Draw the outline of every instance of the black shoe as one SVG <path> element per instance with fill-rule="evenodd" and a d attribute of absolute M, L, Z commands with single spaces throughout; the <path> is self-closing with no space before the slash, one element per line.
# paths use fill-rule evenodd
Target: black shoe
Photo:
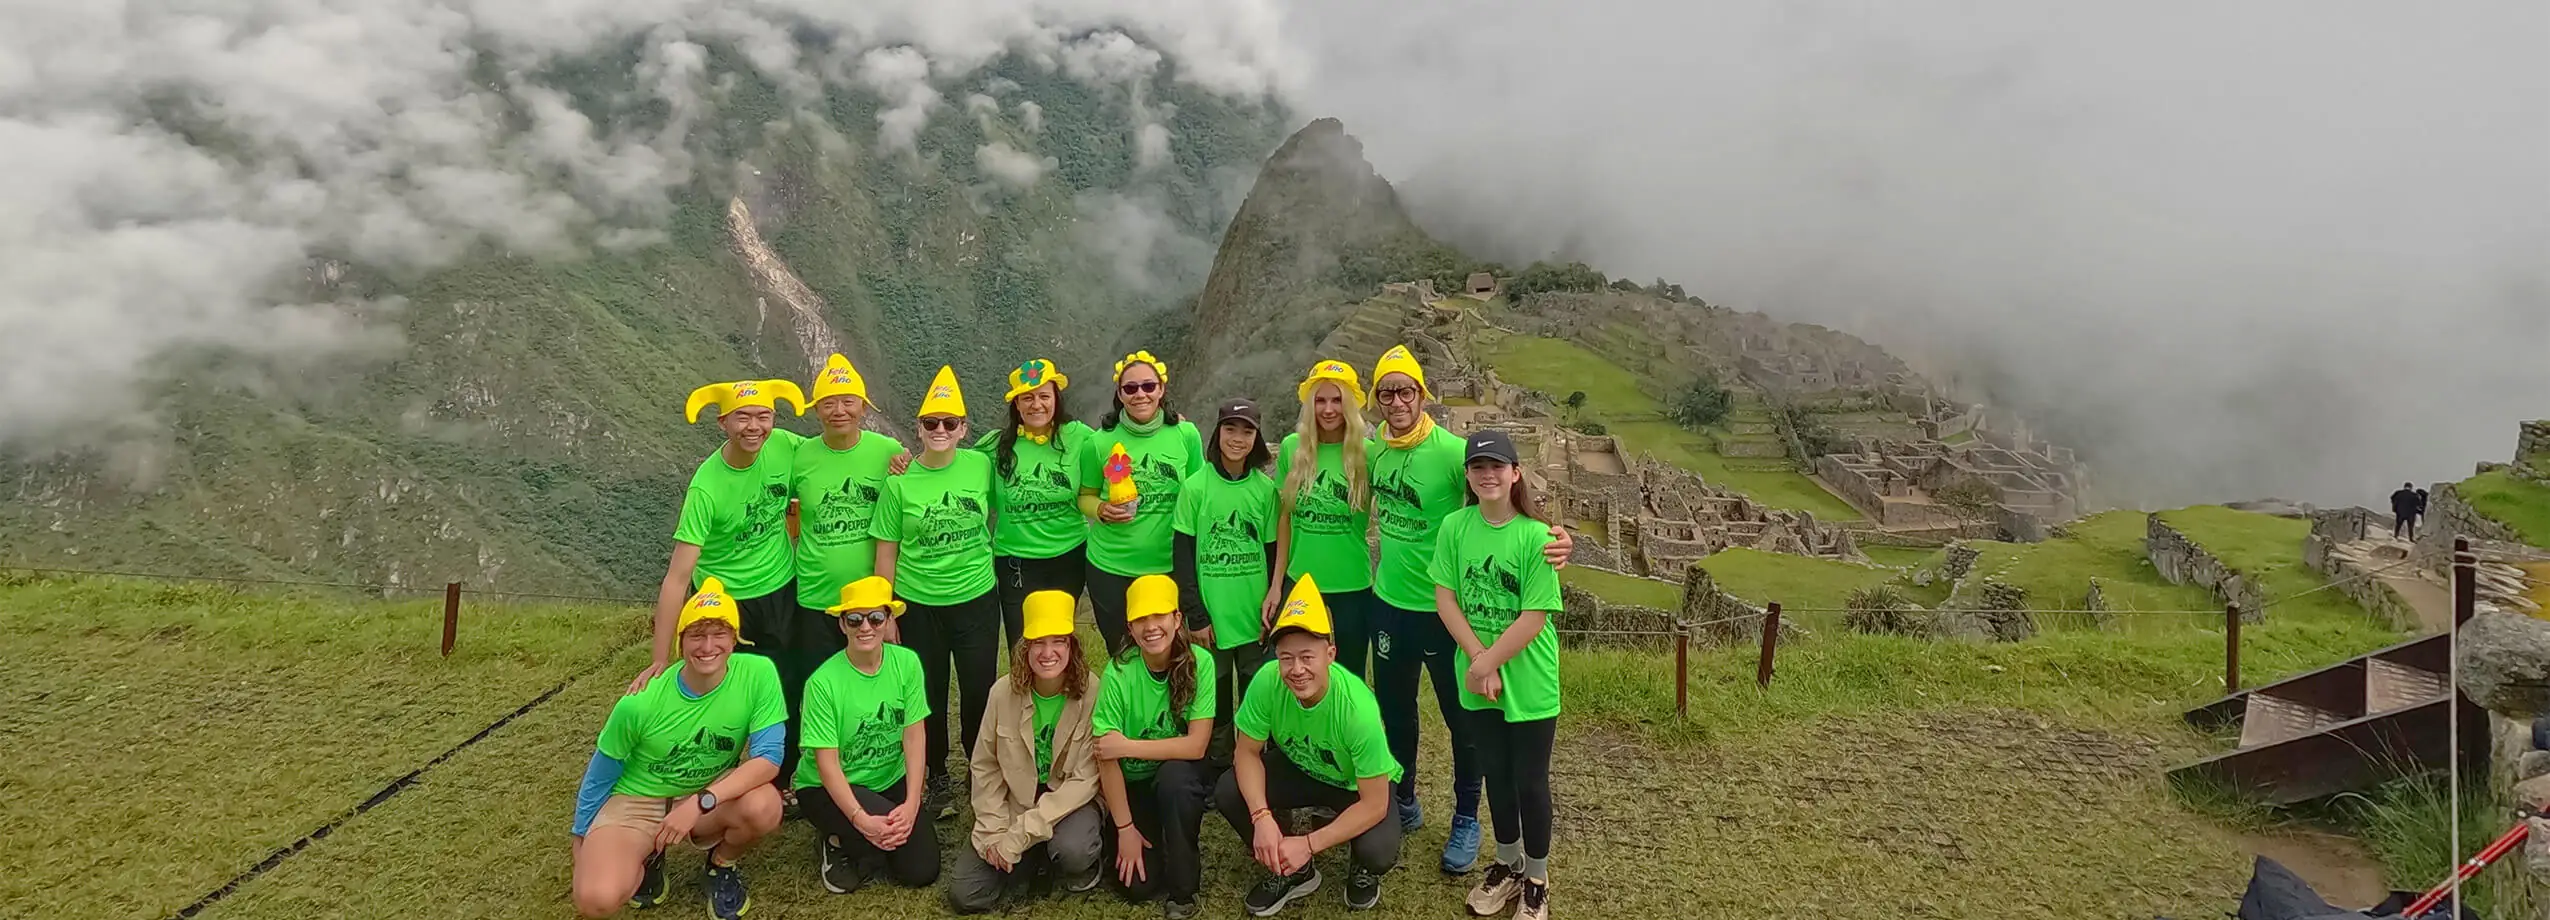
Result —
<path fill-rule="evenodd" d="M 958 809 L 950 793 L 949 782 L 944 775 L 927 780 L 923 797 L 922 812 L 931 816 L 935 820 L 945 820 L 954 818 L 958 813 Z"/>
<path fill-rule="evenodd" d="M 668 884 L 664 871 L 664 854 L 659 850 L 646 857 L 641 883 L 630 899 L 629 906 L 636 909 L 651 908 L 662 902 L 667 892 Z"/>
<path fill-rule="evenodd" d="M 1270 877 L 1253 888 L 1246 897 L 1244 905 L 1250 915 L 1260 917 L 1272 916 L 1289 904 L 1316 891 L 1322 881 L 1317 867 L 1313 866 L 1287 877 Z"/>
<path fill-rule="evenodd" d="M 1199 912 L 1199 907 L 1197 902 L 1193 900 L 1182 901 L 1172 900 L 1164 900 L 1162 909 L 1163 915 L 1163 920 L 1192 920 Z"/>
<path fill-rule="evenodd" d="M 856 862 L 845 848 L 835 845 L 829 835 L 818 832 L 816 836 L 819 876 L 826 890 L 834 894 L 846 894 L 854 892 L 864 884 L 864 877 Z"/>
<path fill-rule="evenodd" d="M 719 866 L 711 862 L 706 869 L 704 881 L 713 916 L 717 920 L 739 920 L 750 909 L 751 901 L 739 868 L 732 866 Z"/>
<path fill-rule="evenodd" d="M 1377 905 L 1381 891 L 1381 876 L 1359 866 L 1352 869 L 1345 895 L 1346 906 L 1352 910 L 1368 910 Z"/>

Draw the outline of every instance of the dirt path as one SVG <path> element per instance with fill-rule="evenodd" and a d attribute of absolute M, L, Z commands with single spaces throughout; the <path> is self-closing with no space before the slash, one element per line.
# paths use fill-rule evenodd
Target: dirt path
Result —
<path fill-rule="evenodd" d="M 2362 908 L 2376 904 L 2388 894 L 2382 867 L 2360 843 L 2352 838 L 2320 832 L 2301 831 L 2288 833 L 2243 835 L 2240 842 L 2246 852 L 2276 860 L 2308 882 L 2325 899 L 2341 907 Z"/>
<path fill-rule="evenodd" d="M 2417 611 L 2422 628 L 2439 632 L 2449 628 L 2452 620 L 2452 599 L 2450 590 L 2444 585 L 2422 578 L 2412 572 L 2398 571 L 2377 576 L 2383 583 L 2391 587 Z"/>

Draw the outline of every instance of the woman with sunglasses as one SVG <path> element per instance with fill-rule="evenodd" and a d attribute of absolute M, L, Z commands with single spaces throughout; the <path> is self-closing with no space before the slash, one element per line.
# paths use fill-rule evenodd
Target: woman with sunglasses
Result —
<path fill-rule="evenodd" d="M 838 605 L 829 606 L 847 640 L 845 650 L 828 658 L 808 680 L 799 745 L 803 753 L 793 780 L 803 814 L 816 829 L 819 878 L 828 891 L 842 895 L 859 889 L 882 862 L 885 876 L 900 886 L 923 887 L 934 883 L 940 871 L 940 853 L 933 825 L 919 816 L 923 788 L 924 720 L 934 710 L 923 690 L 922 661 L 911 649 L 886 642 L 888 627 L 907 610 L 885 578 L 870 576 L 843 587 Z"/>
<path fill-rule="evenodd" d="M 945 707 L 952 661 L 961 702 L 963 750 L 971 751 L 981 723 L 984 703 L 999 666 L 998 639 L 999 618 L 989 521 L 994 489 L 991 457 L 961 448 L 966 432 L 966 404 L 952 368 L 942 367 L 918 411 L 918 434 L 923 452 L 905 472 L 889 477 L 872 520 L 872 534 L 877 539 L 875 573 L 895 583 L 911 607 L 911 615 L 900 623 L 901 640 L 920 656 L 931 711 L 926 721 L 926 809 L 936 818 L 952 817 L 956 809 L 948 794 L 947 760 L 949 737 Z"/>
<path fill-rule="evenodd" d="M 1333 617 L 1338 663 L 1360 678 L 1367 674 L 1372 622 L 1371 557 L 1367 542 L 1373 493 L 1368 468 L 1370 426 L 1362 414 L 1366 396 L 1354 368 L 1340 361 L 1324 360 L 1315 364 L 1298 389 L 1300 408 L 1295 432 L 1285 436 L 1277 453 L 1276 481 L 1280 488 L 1280 510 L 1276 530 L 1279 561 L 1289 579 L 1313 576 Z M 1261 605 L 1267 620 L 1283 598 L 1280 585 L 1269 589 Z"/>
<path fill-rule="evenodd" d="M 1123 650 L 1126 640 L 1125 597 L 1133 580 L 1144 575 L 1169 574 L 1173 568 L 1174 538 L 1173 523 L 1183 480 L 1205 467 L 1206 455 L 1198 428 L 1166 407 L 1167 366 L 1148 351 L 1137 351 L 1116 363 L 1114 407 L 1104 416 L 1095 435 L 1081 449 L 1081 509 L 1094 523 L 1087 537 L 1088 597 L 1110 655 Z M 1136 497 L 1126 502 L 1108 501 L 1099 488 L 1110 483 L 1108 467 L 1117 446 L 1123 447 L 1126 460 L 1116 475 L 1130 478 Z"/>
<path fill-rule="evenodd" d="M 1091 428 L 1069 416 L 1060 395 L 1070 381 L 1046 359 L 1032 358 L 1009 374 L 1008 423 L 999 431 L 985 434 L 974 447 L 991 455 L 998 480 L 993 541 L 998 593 L 1008 645 L 1015 645 L 1021 633 L 1024 598 L 1038 591 L 1061 591 L 1077 597 L 1085 585 L 1087 520 L 1078 509 L 1080 469 L 1073 451 L 1090 438 Z"/>

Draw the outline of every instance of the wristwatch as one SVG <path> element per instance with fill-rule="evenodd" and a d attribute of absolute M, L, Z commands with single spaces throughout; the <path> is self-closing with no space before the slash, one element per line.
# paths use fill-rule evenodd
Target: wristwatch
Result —
<path fill-rule="evenodd" d="M 712 792 L 704 790 L 696 796 L 696 803 L 703 814 L 713 811 L 718 803 L 718 797 Z"/>

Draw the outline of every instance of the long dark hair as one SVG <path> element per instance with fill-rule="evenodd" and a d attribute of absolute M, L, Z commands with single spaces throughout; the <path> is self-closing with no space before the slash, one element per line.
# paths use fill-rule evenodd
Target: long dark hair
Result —
<path fill-rule="evenodd" d="M 1074 636 L 1063 672 L 1064 696 L 1076 700 L 1086 694 L 1090 670 L 1082 643 Z M 1027 646 L 1031 640 L 1021 640 L 1012 647 L 1010 677 L 1014 691 L 1033 698 L 1035 677 L 1026 653 Z"/>
<path fill-rule="evenodd" d="M 1197 666 L 1190 635 L 1181 620 L 1173 625 L 1171 646 L 1168 653 L 1166 681 L 1169 697 L 1171 717 L 1174 722 L 1181 723 L 1187 720 L 1179 718 L 1195 700 L 1197 691 Z M 1119 654 L 1119 660 L 1143 665 L 1142 652 L 1138 644 L 1129 642 Z"/>
<path fill-rule="evenodd" d="M 995 456 L 998 475 L 1004 481 L 1011 479 L 1015 471 L 1015 446 L 1019 438 L 1019 429 L 1025 424 L 1013 398 L 1008 404 L 1008 425 L 996 435 Z M 1073 421 L 1064 405 L 1058 388 L 1056 395 L 1051 437 L 1058 448 L 1065 427 Z"/>
<path fill-rule="evenodd" d="M 1546 524 L 1536 497 L 1528 485 L 1527 477 L 1521 476 L 1518 466 L 1518 476 L 1510 488 L 1508 498 L 1520 515 Z M 1476 491 L 1464 482 L 1464 507 L 1478 505 L 1479 501 Z"/>

